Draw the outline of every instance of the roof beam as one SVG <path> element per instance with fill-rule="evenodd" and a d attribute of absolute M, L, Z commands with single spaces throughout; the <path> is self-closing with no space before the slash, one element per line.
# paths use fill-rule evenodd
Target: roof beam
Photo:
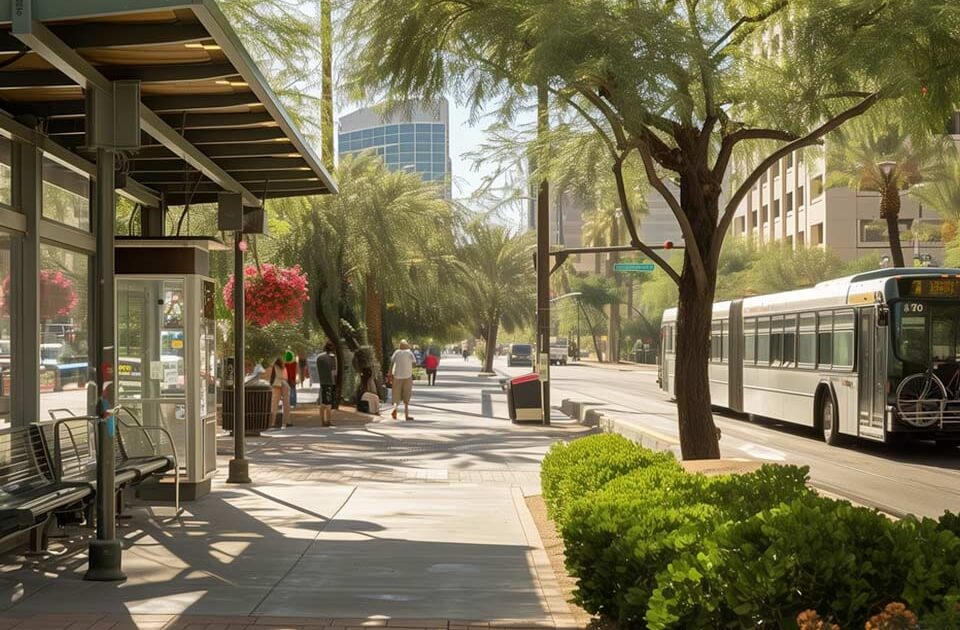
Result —
<path fill-rule="evenodd" d="M 205 146 L 204 153 L 210 158 L 229 157 L 276 156 L 285 157 L 297 153 L 295 148 L 290 142 L 268 142 L 246 143 L 241 142 L 234 144 L 220 144 Z M 142 147 L 136 155 L 137 160 L 171 159 L 175 157 L 166 147 L 155 145 Z"/>
<path fill-rule="evenodd" d="M 303 169 L 304 174 L 312 172 L 302 158 L 290 158 L 268 157 L 266 158 L 223 158 L 216 161 L 221 167 L 231 171 L 250 171 L 257 172 L 279 170 L 285 171 Z M 151 160 L 137 161 L 135 156 L 129 169 L 131 173 L 154 172 L 183 172 L 184 168 L 183 162 L 179 159 L 161 160 Z M 270 176 L 264 174 L 264 178 Z"/>
<path fill-rule="evenodd" d="M 158 83 L 213 80 L 239 76 L 231 64 L 205 64 L 130 66 L 121 66 L 102 69 L 109 80 L 139 80 L 146 83 Z M 63 72 L 56 70 L 26 70 L 20 71 L 0 72 L 0 89 L 30 87 L 73 87 L 75 82 Z"/>
<path fill-rule="evenodd" d="M 117 23 L 88 21 L 78 26 L 58 26 L 51 29 L 67 44 L 73 48 L 93 48 L 139 46 L 163 45 L 196 42 L 211 39 L 205 28 L 199 24 L 126 24 L 118 28 Z"/>
<path fill-rule="evenodd" d="M 14 35 L 43 57 L 56 68 L 84 87 L 100 89 L 108 93 L 112 92 L 112 84 L 108 79 L 42 24 L 32 19 L 29 8 L 25 15 L 15 18 L 13 28 Z M 259 205 L 259 199 L 161 119 L 148 107 L 141 102 L 139 110 L 142 128 L 181 158 L 226 190 L 240 193 L 245 203 L 254 206 Z"/>
<path fill-rule="evenodd" d="M 181 114 L 161 114 L 161 119 L 177 129 L 208 129 L 277 126 L 269 114 L 265 112 L 255 112 L 251 113 L 191 113 L 185 117 Z M 57 135 L 80 134 L 85 133 L 85 123 L 83 118 L 58 118 L 49 120 L 47 124 L 47 134 L 53 136 Z"/>
<path fill-rule="evenodd" d="M 157 189 L 167 196 L 174 194 L 188 194 L 192 192 L 211 192 L 215 193 L 221 190 L 216 184 L 203 181 L 199 182 L 195 179 L 168 185 L 157 185 Z M 268 194 L 278 192 L 288 192 L 323 189 L 323 183 L 316 179 L 311 181 L 290 182 L 267 180 L 256 190 L 266 190 Z"/>
<path fill-rule="evenodd" d="M 193 205 L 204 203 L 216 203 L 218 200 L 218 193 L 202 192 L 198 192 L 193 194 L 187 193 L 172 193 L 163 197 L 167 204 L 171 206 L 182 206 L 189 202 Z M 268 192 L 265 199 L 270 199 L 290 197 L 297 197 L 309 195 L 321 195 L 329 191 L 324 183 L 318 183 L 316 189 L 295 191 L 284 191 Z"/>
<path fill-rule="evenodd" d="M 241 106 L 259 105 L 260 101 L 252 91 L 232 94 L 216 95 L 170 96 L 156 96 L 143 99 L 144 103 L 156 112 L 187 111 L 227 108 Z"/>
<path fill-rule="evenodd" d="M 276 170 L 265 172 L 266 175 L 256 172 L 241 172 L 234 177 L 243 184 L 256 184 L 261 183 L 267 179 L 272 182 L 278 182 L 289 181 L 293 182 L 306 181 L 321 183 L 314 172 L 307 170 Z M 176 184 L 184 182 L 184 174 L 182 168 L 179 173 L 171 171 L 161 172 L 142 172 L 137 175 L 137 181 L 146 185 L 160 187 L 169 184 Z M 195 182 L 196 171 L 188 171 L 186 176 Z"/>

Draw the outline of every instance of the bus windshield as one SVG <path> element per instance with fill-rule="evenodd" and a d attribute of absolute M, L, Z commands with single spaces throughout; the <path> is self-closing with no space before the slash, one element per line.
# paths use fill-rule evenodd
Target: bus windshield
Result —
<path fill-rule="evenodd" d="M 960 303 L 950 303 L 906 301 L 898 303 L 895 308 L 895 347 L 898 358 L 904 362 L 927 365 L 934 361 L 956 360 L 960 354 Z"/>

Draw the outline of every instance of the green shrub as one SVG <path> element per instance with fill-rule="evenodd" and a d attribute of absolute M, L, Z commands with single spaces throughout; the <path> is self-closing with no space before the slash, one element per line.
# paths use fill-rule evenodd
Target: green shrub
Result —
<path fill-rule="evenodd" d="M 560 524 L 565 518 L 571 502 L 601 488 L 610 481 L 639 468 L 654 465 L 665 465 L 681 470 L 670 453 L 656 453 L 642 447 L 618 434 L 607 433 L 589 436 L 569 443 L 555 443 L 545 457 L 541 467 L 541 480 L 543 496 L 550 516 Z"/>
<path fill-rule="evenodd" d="M 778 506 L 739 522 L 726 522 L 694 546 L 689 546 L 661 570 L 645 618 L 650 629 L 745 627 L 791 627 L 798 612 L 811 608 L 845 627 L 855 628 L 890 601 L 900 601 L 920 614 L 944 609 L 945 597 L 956 593 L 960 582 L 960 540 L 950 532 L 942 530 L 935 521 L 910 519 L 894 522 L 872 510 L 816 496 L 805 496 L 787 505 Z"/>
<path fill-rule="evenodd" d="M 562 529 L 568 569 L 577 579 L 576 601 L 588 611 L 617 621 L 628 627 L 642 626 L 649 600 L 656 585 L 656 577 L 677 555 L 687 549 L 696 549 L 700 541 L 722 523 L 732 519 L 744 519 L 780 503 L 792 501 L 809 493 L 805 485 L 807 468 L 765 466 L 754 473 L 711 477 L 686 473 L 678 466 L 655 465 L 640 469 L 608 483 L 603 489 L 573 503 Z"/>
<path fill-rule="evenodd" d="M 960 537 L 960 514 L 947 511 L 939 518 L 939 526 L 943 529 L 951 532 Z"/>

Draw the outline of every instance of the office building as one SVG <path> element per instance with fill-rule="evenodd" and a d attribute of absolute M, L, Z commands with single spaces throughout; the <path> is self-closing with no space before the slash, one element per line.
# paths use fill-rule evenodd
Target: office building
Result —
<path fill-rule="evenodd" d="M 790 247 L 823 247 L 845 261 L 873 255 L 890 257 L 885 219 L 880 218 L 880 193 L 873 191 L 857 191 L 842 187 L 826 188 L 825 178 L 830 166 L 823 148 L 811 153 L 798 152 L 788 155 L 764 173 L 738 207 L 731 226 L 731 236 L 753 239 L 757 243 L 785 242 Z M 943 262 L 944 246 L 941 235 L 942 221 L 936 213 L 904 192 L 901 196 L 900 231 L 905 259 L 909 267 L 914 257 L 936 263 Z"/>
<path fill-rule="evenodd" d="M 338 156 L 354 155 L 371 150 L 383 158 L 390 170 L 405 170 L 418 173 L 425 181 L 443 183 L 448 197 L 451 195 L 451 167 L 449 135 L 449 105 L 445 98 L 433 105 L 420 102 L 414 102 L 386 113 L 376 108 L 364 108 L 341 117 L 338 123 Z"/>

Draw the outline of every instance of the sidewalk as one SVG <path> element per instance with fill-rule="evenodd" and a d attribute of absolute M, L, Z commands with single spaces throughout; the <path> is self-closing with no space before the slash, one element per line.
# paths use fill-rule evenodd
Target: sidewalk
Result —
<path fill-rule="evenodd" d="M 253 485 L 237 486 L 224 484 L 231 443 L 227 438 L 220 442 L 219 469 L 212 495 L 188 504 L 180 519 L 172 519 L 172 507 L 135 505 L 120 525 L 127 582 L 118 584 L 84 582 L 88 530 L 73 529 L 74 538 L 52 541 L 50 555 L 40 559 L 11 555 L 0 557 L 0 629 L 7 628 L 344 628 L 367 625 L 412 628 L 465 628 L 469 626 L 574 627 L 523 496 L 539 493 L 539 461 L 553 440 L 577 437 L 585 429 L 571 422 L 545 427 L 512 425 L 506 418 L 506 401 L 496 379 L 477 377 L 478 363 L 445 357 L 436 387 L 415 386 L 412 422 L 390 421 L 388 410 L 378 422 L 329 428 L 296 426 L 247 440 Z"/>

